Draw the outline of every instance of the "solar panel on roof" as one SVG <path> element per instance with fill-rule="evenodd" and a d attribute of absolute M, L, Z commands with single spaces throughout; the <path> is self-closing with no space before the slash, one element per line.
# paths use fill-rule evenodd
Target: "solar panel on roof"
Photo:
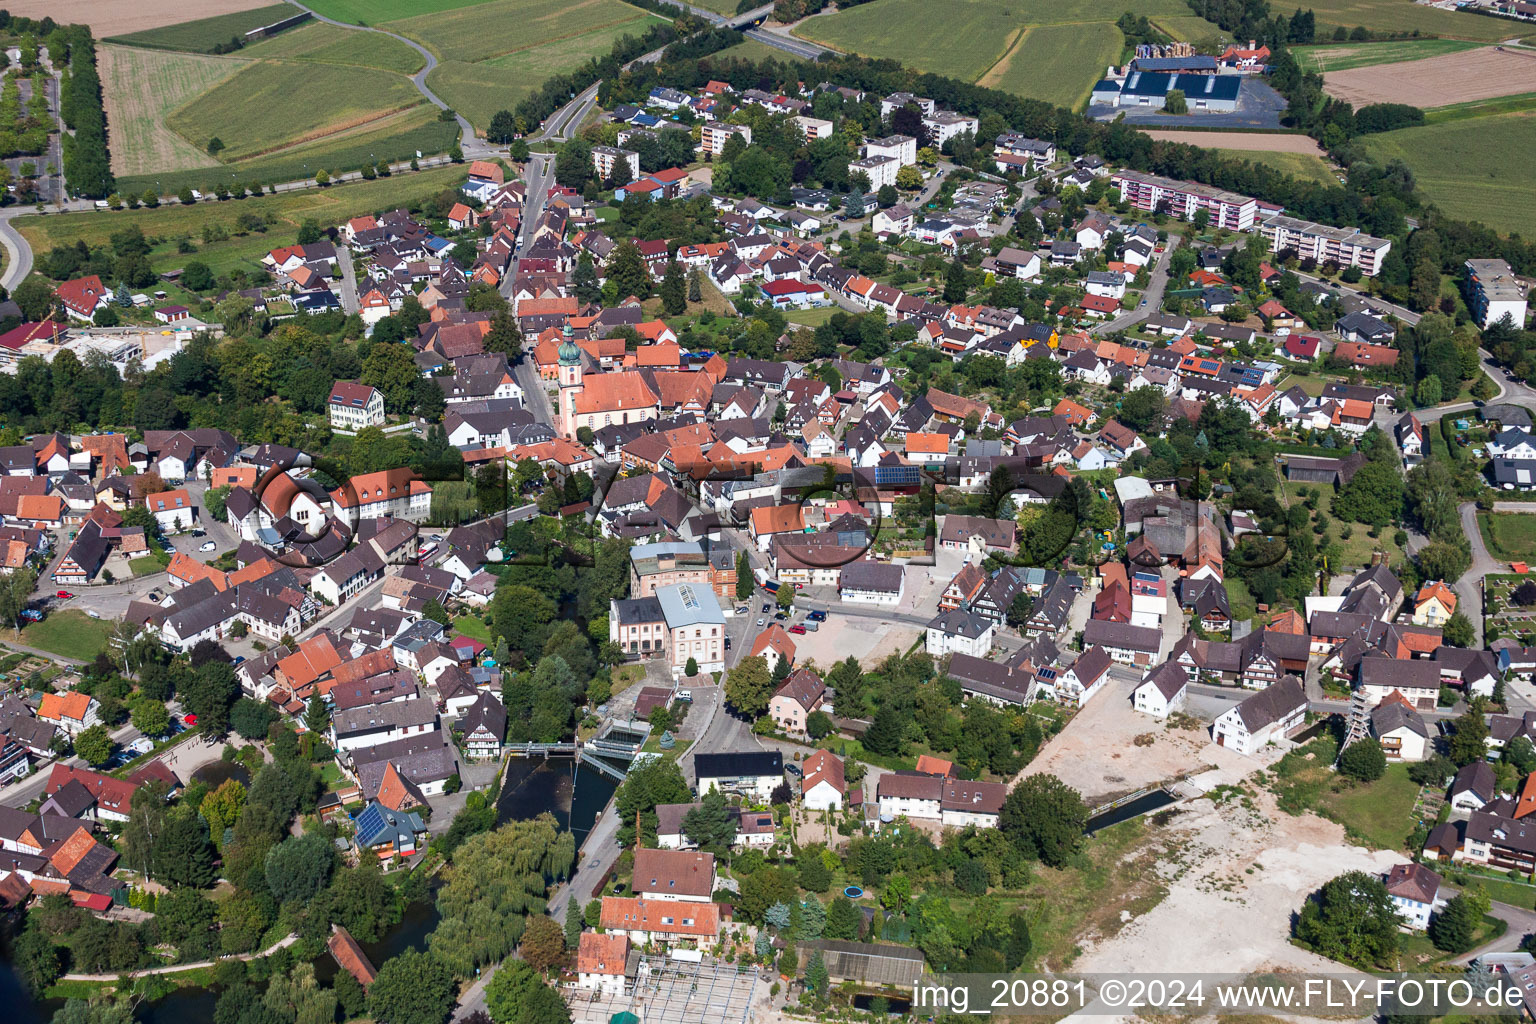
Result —
<path fill-rule="evenodd" d="M 888 467 L 876 467 L 874 471 L 876 486 L 891 486 L 914 485 L 920 483 L 920 469 L 915 466 L 890 466 Z"/>
<path fill-rule="evenodd" d="M 386 825 L 380 805 L 370 804 L 355 818 L 356 831 L 359 835 L 366 836 L 376 835 Z"/>

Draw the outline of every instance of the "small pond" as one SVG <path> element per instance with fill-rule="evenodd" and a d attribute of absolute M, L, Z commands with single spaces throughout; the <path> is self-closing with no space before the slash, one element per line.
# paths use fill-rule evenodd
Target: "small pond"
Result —
<path fill-rule="evenodd" d="M 212 790 L 216 789 L 229 779 L 233 778 L 248 788 L 251 780 L 251 774 L 245 766 L 235 761 L 215 760 L 200 766 L 192 773 L 192 780 L 204 782 Z"/>

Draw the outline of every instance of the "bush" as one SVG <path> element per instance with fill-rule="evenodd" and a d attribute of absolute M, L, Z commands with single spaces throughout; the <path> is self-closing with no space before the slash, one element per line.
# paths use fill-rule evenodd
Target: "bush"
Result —
<path fill-rule="evenodd" d="M 1374 738 L 1367 737 L 1356 741 L 1346 749 L 1340 759 L 1339 767 L 1341 772 L 1347 776 L 1365 782 L 1375 781 L 1384 775 L 1386 768 L 1386 759 L 1380 743 Z"/>

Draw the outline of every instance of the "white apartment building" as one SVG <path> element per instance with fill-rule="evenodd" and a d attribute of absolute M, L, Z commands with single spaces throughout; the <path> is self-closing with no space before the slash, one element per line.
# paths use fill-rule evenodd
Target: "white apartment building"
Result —
<path fill-rule="evenodd" d="M 1508 315 L 1517 329 L 1523 326 L 1527 313 L 1527 292 L 1516 280 L 1512 269 L 1506 261 L 1498 259 L 1473 259 L 1465 262 L 1468 285 L 1468 299 L 1474 318 L 1485 329 Z"/>
<path fill-rule="evenodd" d="M 973 137 L 979 132 L 979 118 L 950 111 L 938 111 L 923 118 L 923 123 L 937 147 L 966 132 L 970 132 Z"/>
<path fill-rule="evenodd" d="M 1123 170 L 1112 173 L 1111 183 L 1132 206 L 1150 212 L 1163 209 L 1170 215 L 1182 220 L 1192 220 L 1201 209 L 1208 211 L 1211 226 L 1236 231 L 1248 231 L 1254 226 L 1257 212 L 1257 201 L 1253 198 L 1192 182 L 1175 180 L 1128 170 Z"/>
<path fill-rule="evenodd" d="M 861 171 L 869 178 L 871 190 L 877 190 L 886 185 L 896 186 L 896 174 L 900 166 L 896 160 L 886 157 L 867 157 L 852 162 L 847 166 L 850 176 Z"/>
<path fill-rule="evenodd" d="M 382 427 L 385 422 L 384 398 L 381 392 L 374 388 L 352 381 L 336 381 L 333 386 L 328 402 L 329 421 L 332 428 L 356 432 L 370 426 Z"/>
<path fill-rule="evenodd" d="M 1353 228 L 1330 227 L 1277 214 L 1263 222 L 1258 229 L 1274 253 L 1294 250 L 1300 260 L 1312 260 L 1319 264 L 1331 262 L 1341 267 L 1356 266 L 1366 276 L 1377 276 L 1392 245 L 1390 240 L 1368 235 Z"/>
<path fill-rule="evenodd" d="M 861 156 L 867 157 L 883 157 L 896 160 L 901 167 L 917 163 L 917 144 L 915 138 L 898 134 L 883 138 L 868 140 L 864 145 Z"/>
<path fill-rule="evenodd" d="M 752 141 L 752 133 L 749 126 L 739 125 L 716 121 L 705 122 L 701 129 L 700 151 L 716 156 L 721 155 L 727 142 L 732 135 L 740 135 L 745 143 L 750 145 Z"/>
<path fill-rule="evenodd" d="M 621 162 L 627 164 L 629 168 L 631 181 L 638 179 L 640 172 L 639 156 L 637 152 L 606 146 L 594 146 L 591 151 L 594 168 L 600 178 L 607 179 L 612 176 L 614 167 Z"/>

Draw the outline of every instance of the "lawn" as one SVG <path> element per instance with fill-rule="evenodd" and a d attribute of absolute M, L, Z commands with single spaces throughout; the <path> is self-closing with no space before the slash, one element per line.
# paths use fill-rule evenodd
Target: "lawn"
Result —
<path fill-rule="evenodd" d="M 931 37 L 935 8 L 924 0 L 883 0 L 804 21 L 794 34 L 848 52 L 895 59 L 917 70 L 943 74 L 1062 104 L 1075 104 L 1084 98 L 1104 66 L 1119 58 L 1123 41 L 1113 22 L 1125 9 L 1082 0 L 952 0 L 943 7 L 945 45 L 913 48 L 911 40 Z M 1188 18 L 1189 8 L 1176 0 L 1145 0 L 1135 11 L 1150 17 Z"/>
<path fill-rule="evenodd" d="M 489 628 L 480 617 L 472 615 L 464 615 L 454 620 L 452 628 L 454 632 L 485 644 L 489 646 L 494 642 Z"/>
<path fill-rule="evenodd" d="M 421 42 L 442 61 L 427 78 L 430 87 L 472 122 L 484 128 L 495 111 L 512 108 L 553 74 L 570 70 L 590 57 L 606 54 L 623 34 L 639 36 L 656 17 L 618 0 L 588 0 L 572 5 L 555 0 L 491 0 L 485 3 L 392 22 L 387 28 Z"/>
<path fill-rule="evenodd" d="M 378 33 L 352 30 L 322 23 L 312 23 L 249 46 L 240 51 L 240 56 L 250 58 L 268 58 L 370 67 L 406 74 L 415 74 L 424 64 L 424 60 L 418 52 L 399 40 Z"/>
<path fill-rule="evenodd" d="M 1259 165 L 1269 167 L 1301 179 L 1335 184 L 1336 180 L 1328 164 L 1320 157 L 1308 154 L 1264 151 L 1217 149 L 1216 152 L 1228 158 L 1246 160 Z"/>
<path fill-rule="evenodd" d="M 339 21 L 362 25 L 378 25 L 384 22 L 421 15 L 441 13 L 479 4 L 485 0 L 318 0 L 312 4 L 306 4 L 319 15 Z"/>
<path fill-rule="evenodd" d="M 135 577 L 149 576 L 162 571 L 166 569 L 154 555 L 147 555 L 129 560 L 129 567 Z"/>
<path fill-rule="evenodd" d="M 1293 52 L 1304 70 L 1323 72 L 1422 59 L 1479 47 L 1481 43 L 1452 39 L 1420 39 L 1358 44 L 1354 43 L 1297 48 Z"/>
<path fill-rule="evenodd" d="M 190 21 L 109 38 L 105 41 L 135 46 L 207 53 L 216 45 L 228 43 L 232 37 L 242 36 L 249 31 L 284 19 L 296 13 L 296 9 L 284 2 L 275 5 Z"/>
<path fill-rule="evenodd" d="M 712 56 L 712 60 L 716 60 L 737 58 L 756 62 L 771 58 L 786 62 L 796 60 L 787 53 L 775 47 L 770 46 L 755 39 L 746 39 L 741 43 L 718 52 Z"/>
<path fill-rule="evenodd" d="M 1328 379 L 1315 374 L 1292 374 L 1275 387 L 1278 392 L 1283 392 L 1294 386 L 1299 386 L 1308 396 L 1319 397 L 1328 384 Z"/>
<path fill-rule="evenodd" d="M 12 632 L 7 638 L 26 646 L 80 660 L 89 660 L 105 648 L 112 629 L 111 621 L 92 618 L 77 610 L 65 609 L 51 614 L 39 622 L 28 624 L 18 637 Z"/>
<path fill-rule="evenodd" d="M 225 145 L 217 155 L 225 163 L 262 156 L 369 126 L 391 114 L 426 102 L 405 76 L 376 69 L 325 64 L 267 61 L 255 62 L 167 116 L 166 125 L 203 151 L 214 137 Z"/>
<path fill-rule="evenodd" d="M 464 168 L 450 166 L 383 179 L 223 203 L 201 203 L 191 207 L 175 206 L 108 213 L 86 212 L 20 217 L 13 222 L 36 252 L 82 240 L 93 246 L 107 244 L 112 233 L 137 224 L 147 236 L 160 240 L 151 251 L 150 260 L 156 272 L 177 268 L 194 258 L 207 262 L 217 273 L 256 260 L 273 246 L 290 243 L 304 220 L 312 217 L 322 224 L 334 224 L 361 214 L 413 204 L 436 191 L 464 181 Z M 184 235 L 199 240 L 204 223 L 222 226 L 233 233 L 237 218 L 245 211 L 261 215 L 272 227 L 267 233 L 231 237 L 230 241 L 197 246 L 196 256 L 177 252 L 176 240 Z"/>
<path fill-rule="evenodd" d="M 1502 561 L 1527 561 L 1536 560 L 1536 515 L 1520 513 L 1500 513 L 1478 512 L 1477 517 L 1480 533 L 1491 555 Z"/>
<path fill-rule="evenodd" d="M 1313 514 L 1313 522 L 1319 514 L 1329 516 L 1327 535 L 1341 550 L 1340 560 L 1329 565 L 1330 572 L 1340 573 L 1347 567 L 1365 567 L 1369 565 L 1372 553 L 1378 549 L 1385 552 L 1389 565 L 1398 560 L 1403 552 L 1394 539 L 1395 531 L 1390 527 L 1381 531 L 1378 537 L 1372 538 L 1365 524 L 1343 522 L 1332 516 L 1331 505 L 1334 495 L 1334 487 L 1324 484 L 1308 484 L 1288 481 L 1283 484 L 1284 492 L 1290 504 L 1299 504 L 1302 500 L 1299 491 L 1305 487 L 1318 495 L 1317 508 Z M 1341 532 L 1347 525 L 1350 529 L 1350 536 L 1344 539 Z"/>
<path fill-rule="evenodd" d="M 1536 180 L 1528 170 L 1536 160 L 1536 112 L 1525 111 L 1454 121 L 1362 137 L 1360 141 L 1371 156 L 1383 162 L 1402 159 L 1414 173 L 1419 190 L 1452 216 L 1480 222 L 1501 232 L 1519 232 L 1528 238 L 1536 234 Z M 1478 160 L 1467 161 L 1463 154 L 1477 152 Z M 1467 15 L 1471 21 L 1494 21 L 1498 20 Z"/>
<path fill-rule="evenodd" d="M 980 79 L 980 83 L 1015 94 L 1043 100 L 1068 108 L 1076 108 L 1084 101 L 1107 65 L 1117 62 L 1124 45 L 1124 37 L 1118 28 L 1111 22 L 1092 22 L 1080 25 L 1043 25 L 1029 28 L 1003 58 Z"/>
<path fill-rule="evenodd" d="M 791 323 L 809 327 L 816 327 L 829 321 L 832 316 L 839 311 L 839 307 L 833 306 L 822 307 L 800 310 L 789 311 L 785 313 L 786 320 Z"/>
<path fill-rule="evenodd" d="M 423 103 L 357 129 L 252 159 L 205 168 L 118 178 L 120 188 L 137 192 L 153 187 L 162 195 L 175 195 L 184 185 L 207 192 L 220 182 L 280 182 L 310 178 L 321 167 L 332 173 L 355 170 L 375 162 L 399 163 L 410 160 L 415 154 L 438 155 L 451 149 L 459 139 L 457 122 L 439 120 L 437 108 Z"/>
<path fill-rule="evenodd" d="M 1443 37 L 1487 41 L 1498 41 L 1516 34 L 1516 27 L 1505 19 L 1453 12 L 1417 4 L 1410 0 L 1316 0 L 1309 5 L 1315 14 L 1319 38 L 1327 38 L 1335 25 L 1350 28 L 1361 26 L 1374 31 L 1388 33 L 1410 33 L 1416 29 L 1422 33 Z"/>
<path fill-rule="evenodd" d="M 1373 848 L 1401 851 L 1416 823 L 1412 813 L 1420 787 L 1408 777 L 1408 765 L 1392 764 L 1382 778 L 1370 783 L 1359 783 L 1336 778 L 1333 788 L 1320 797 L 1318 810 L 1325 816 L 1342 824 Z"/>
<path fill-rule="evenodd" d="M 106 104 L 111 145 L 112 171 L 120 177 L 167 171 L 219 166 L 217 159 L 166 127 L 165 116 L 250 65 L 240 59 L 154 49 L 148 49 L 102 44 L 96 48 Z"/>

